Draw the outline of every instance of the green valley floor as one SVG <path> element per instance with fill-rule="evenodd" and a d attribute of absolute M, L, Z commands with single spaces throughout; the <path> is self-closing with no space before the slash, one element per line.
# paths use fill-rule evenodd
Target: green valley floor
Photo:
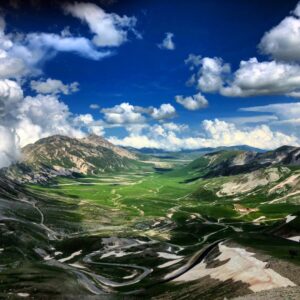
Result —
<path fill-rule="evenodd" d="M 286 199 L 279 193 L 272 192 L 280 189 L 289 180 L 297 178 L 299 170 L 279 167 L 266 168 L 259 173 L 208 178 L 198 176 L 197 170 L 189 169 L 168 171 L 148 166 L 132 171 L 73 178 L 58 177 L 45 185 L 34 185 L 20 186 L 17 195 L 10 195 L 11 191 L 6 191 L 6 200 L 1 202 L 5 217 L 1 222 L 0 261 L 0 293 L 1 297 L 43 299 L 64 297 L 74 299 L 96 295 L 102 299 L 117 299 L 121 296 L 130 299 L 221 299 L 235 297 L 276 288 L 294 287 L 300 284 L 300 224 L 297 192 Z"/>

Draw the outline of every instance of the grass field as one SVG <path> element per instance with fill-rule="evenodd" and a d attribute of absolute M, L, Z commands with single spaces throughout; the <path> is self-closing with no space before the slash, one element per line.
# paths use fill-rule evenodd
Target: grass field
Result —
<path fill-rule="evenodd" d="M 292 203 L 280 203 L 268 204 L 273 198 L 267 196 L 265 188 L 255 190 L 236 197 L 236 195 L 218 195 L 219 188 L 228 181 L 236 180 L 240 176 L 220 177 L 205 179 L 200 179 L 188 182 L 186 178 L 192 178 L 194 174 L 181 174 L 169 172 L 160 173 L 153 171 L 142 171 L 98 176 L 90 176 L 73 179 L 69 178 L 58 178 L 47 185 L 29 185 L 29 189 L 42 194 L 63 199 L 71 199 L 81 206 L 90 205 L 95 205 L 109 211 L 120 212 L 130 225 L 140 221 L 153 221 L 162 218 L 179 221 L 183 218 L 197 217 L 197 213 L 208 219 L 216 221 L 220 218 L 227 219 L 233 222 L 250 222 L 261 217 L 265 217 L 263 222 L 280 220 L 286 216 L 299 210 L 298 204 Z M 259 208 L 246 213 L 240 212 L 236 209 L 237 205 L 248 208 Z"/>

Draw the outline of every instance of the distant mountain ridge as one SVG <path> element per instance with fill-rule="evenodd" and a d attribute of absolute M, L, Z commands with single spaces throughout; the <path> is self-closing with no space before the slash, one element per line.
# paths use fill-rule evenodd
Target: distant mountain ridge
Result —
<path fill-rule="evenodd" d="M 235 150 L 250 151 L 262 153 L 268 151 L 263 149 L 253 147 L 246 145 L 237 145 L 235 146 L 227 146 L 213 147 L 209 147 L 193 149 L 185 149 L 177 151 L 170 151 L 162 149 L 156 148 L 148 148 L 146 147 L 138 149 L 133 147 L 126 147 L 127 150 L 137 153 L 146 154 L 153 154 L 158 155 L 156 154 L 177 153 L 197 153 L 197 152 L 201 153 L 205 153 L 216 152 L 222 150 Z"/>
<path fill-rule="evenodd" d="M 258 152 L 235 150 L 230 151 L 226 150 L 217 151 L 217 152 L 208 153 L 193 161 L 190 164 L 183 168 L 183 171 L 194 170 L 199 170 L 205 177 L 226 176 L 251 172 L 259 169 L 277 165 L 287 166 L 290 165 L 300 166 L 300 148 L 291 146 L 283 146 L 275 150 L 258 153 Z"/>
<path fill-rule="evenodd" d="M 81 139 L 72 138 L 59 135 L 56 135 L 41 139 L 35 143 L 25 146 L 22 150 L 22 161 L 9 167 L 5 172 L 7 176 L 18 181 L 42 182 L 47 180 L 52 177 L 59 176 L 67 176 L 74 173 L 85 174 L 97 174 L 110 171 L 115 171 L 127 168 L 133 167 L 134 163 L 137 158 L 135 154 L 131 153 L 127 150 L 116 146 L 110 143 L 104 139 L 95 135 L 91 135 Z"/>

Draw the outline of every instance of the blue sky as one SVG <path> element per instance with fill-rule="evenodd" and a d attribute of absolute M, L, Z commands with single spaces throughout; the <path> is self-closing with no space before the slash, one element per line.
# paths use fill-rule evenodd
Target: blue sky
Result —
<path fill-rule="evenodd" d="M 299 145 L 298 127 L 300 123 L 300 110 L 298 100 L 300 93 L 300 9 L 295 1 L 254 0 L 248 1 L 227 0 L 181 1 L 115 1 L 69 2 L 63 4 L 54 1 L 46 7 L 38 1 L 35 7 L 20 1 L 16 0 L 2 3 L 0 57 L 3 68 L 0 72 L 0 102 L 6 102 L 1 125 L 7 138 L 14 140 L 14 151 L 18 152 L 18 145 L 22 146 L 53 134 L 64 134 L 78 138 L 90 132 L 103 135 L 111 141 L 124 146 L 165 148 L 171 150 L 192 149 L 210 146 L 245 144 L 262 148 L 274 148 L 284 144 Z"/>
<path fill-rule="evenodd" d="M 135 16 L 138 20 L 136 27 L 144 38 L 140 40 L 132 38 L 116 50 L 116 54 L 108 58 L 98 61 L 89 60 L 70 53 L 59 53 L 56 58 L 46 63 L 43 69 L 45 77 L 58 78 L 65 82 L 79 81 L 81 87 L 78 93 L 64 99 L 75 113 L 87 112 L 90 102 L 94 102 L 105 107 L 117 104 L 121 101 L 128 101 L 136 105 L 158 105 L 163 102 L 174 100 L 174 96 L 178 94 L 184 94 L 188 95 L 194 92 L 193 88 L 185 85 L 190 73 L 184 62 L 190 53 L 212 57 L 221 57 L 237 69 L 240 60 L 258 55 L 257 45 L 261 38 L 263 33 L 279 23 L 297 3 L 296 1 L 245 1 L 227 1 L 226 5 L 222 5 L 221 1 L 189 1 L 188 5 L 183 1 L 174 1 L 171 6 L 169 1 L 122 1 L 122 4 L 116 3 L 107 7 L 107 12 L 113 12 L 122 15 Z M 59 32 L 66 26 L 70 26 L 71 30 L 87 36 L 91 36 L 87 27 L 75 18 L 64 16 L 59 9 L 49 14 L 39 14 L 39 10 L 32 18 L 32 11 L 13 15 L 11 27 L 16 30 L 30 32 L 34 31 Z M 199 118 L 230 116 L 235 115 L 237 108 L 255 103 L 268 103 L 272 101 L 269 97 L 261 99 L 245 99 L 241 101 L 229 101 L 225 99 L 226 105 L 219 106 L 224 103 L 224 98 L 217 95 L 210 95 L 210 108 L 196 113 L 195 120 Z M 157 47 L 164 37 L 165 32 L 173 32 L 176 51 L 163 51 Z M 189 114 L 181 117 L 185 120 L 191 118 Z M 184 114 L 184 110 L 179 105 L 178 109 Z M 54 27 L 53 20 L 58 24 Z"/>

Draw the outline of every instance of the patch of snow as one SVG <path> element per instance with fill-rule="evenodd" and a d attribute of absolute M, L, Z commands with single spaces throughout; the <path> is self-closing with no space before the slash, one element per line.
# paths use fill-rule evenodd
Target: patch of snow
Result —
<path fill-rule="evenodd" d="M 77 256 L 81 254 L 82 252 L 82 250 L 80 250 L 78 251 L 73 253 L 69 256 L 65 258 L 59 259 L 60 262 L 64 262 L 68 261 Z"/>
<path fill-rule="evenodd" d="M 166 215 L 168 216 L 167 217 L 171 219 L 174 213 L 170 213 Z"/>
<path fill-rule="evenodd" d="M 137 274 L 137 272 L 134 272 L 131 274 L 123 277 L 123 279 L 130 279 L 136 276 Z"/>
<path fill-rule="evenodd" d="M 152 226 L 154 227 L 160 224 L 161 222 L 162 221 L 159 221 L 155 222 Z"/>
<path fill-rule="evenodd" d="M 296 242 L 300 242 L 300 236 L 292 236 L 294 237 L 289 237 L 288 239 Z"/>
<path fill-rule="evenodd" d="M 292 221 L 297 217 L 292 215 L 291 215 L 287 215 L 289 216 L 286 216 L 286 223 L 288 223 Z"/>
<path fill-rule="evenodd" d="M 282 276 L 278 273 L 271 269 L 266 267 L 267 263 L 259 260 L 254 257 L 254 253 L 251 253 L 242 248 L 233 248 L 220 244 L 219 249 L 221 254 L 215 259 L 225 263 L 215 268 L 206 268 L 206 264 L 202 262 L 187 272 L 178 277 L 173 281 L 190 281 L 200 279 L 206 276 L 225 282 L 226 280 L 241 281 L 249 285 L 249 288 L 254 292 L 258 292 L 263 290 L 267 290 L 275 288 L 291 286 L 297 286 L 290 280 Z"/>
<path fill-rule="evenodd" d="M 30 296 L 30 294 L 28 293 L 24 293 L 20 292 L 22 293 L 18 293 L 16 294 L 20 297 L 24 297 L 25 298 Z"/>
<path fill-rule="evenodd" d="M 86 267 L 78 263 L 72 263 L 74 264 L 69 264 L 69 266 L 72 266 L 76 268 L 82 269 L 86 269 Z"/>
<path fill-rule="evenodd" d="M 261 223 L 259 222 L 263 220 L 267 218 L 264 216 L 262 216 L 258 218 L 254 220 L 253 219 L 253 223 Z"/>
<path fill-rule="evenodd" d="M 197 218 L 197 215 L 195 214 L 191 214 L 190 219 L 192 219 L 192 220 Z"/>
<path fill-rule="evenodd" d="M 229 226 L 236 232 L 243 232 L 243 230 L 244 229 L 240 228 L 233 226 Z"/>
<path fill-rule="evenodd" d="M 164 252 L 157 252 L 158 256 L 166 259 L 172 260 L 176 259 L 180 259 L 184 257 L 182 256 L 180 256 L 175 254 Z"/>
<path fill-rule="evenodd" d="M 103 254 L 102 255 L 100 258 L 100 259 L 112 256 L 118 257 L 122 257 L 127 255 L 130 254 L 123 251 L 111 251 Z"/>
<path fill-rule="evenodd" d="M 52 259 L 54 258 L 49 255 L 48 255 L 44 257 L 44 260 L 47 261 Z"/>
<path fill-rule="evenodd" d="M 171 260 L 164 263 L 158 266 L 158 268 L 165 268 L 175 264 L 183 260 L 183 258 L 181 258 L 179 259 Z"/>
<path fill-rule="evenodd" d="M 147 244 L 148 242 L 149 241 L 138 240 L 137 238 L 136 242 L 138 242 L 140 244 Z"/>
<path fill-rule="evenodd" d="M 142 252 L 142 251 L 131 252 L 117 251 L 109 251 L 111 252 L 104 253 L 100 258 L 100 259 L 112 256 L 117 257 L 121 257 L 134 254 L 138 254 Z"/>

